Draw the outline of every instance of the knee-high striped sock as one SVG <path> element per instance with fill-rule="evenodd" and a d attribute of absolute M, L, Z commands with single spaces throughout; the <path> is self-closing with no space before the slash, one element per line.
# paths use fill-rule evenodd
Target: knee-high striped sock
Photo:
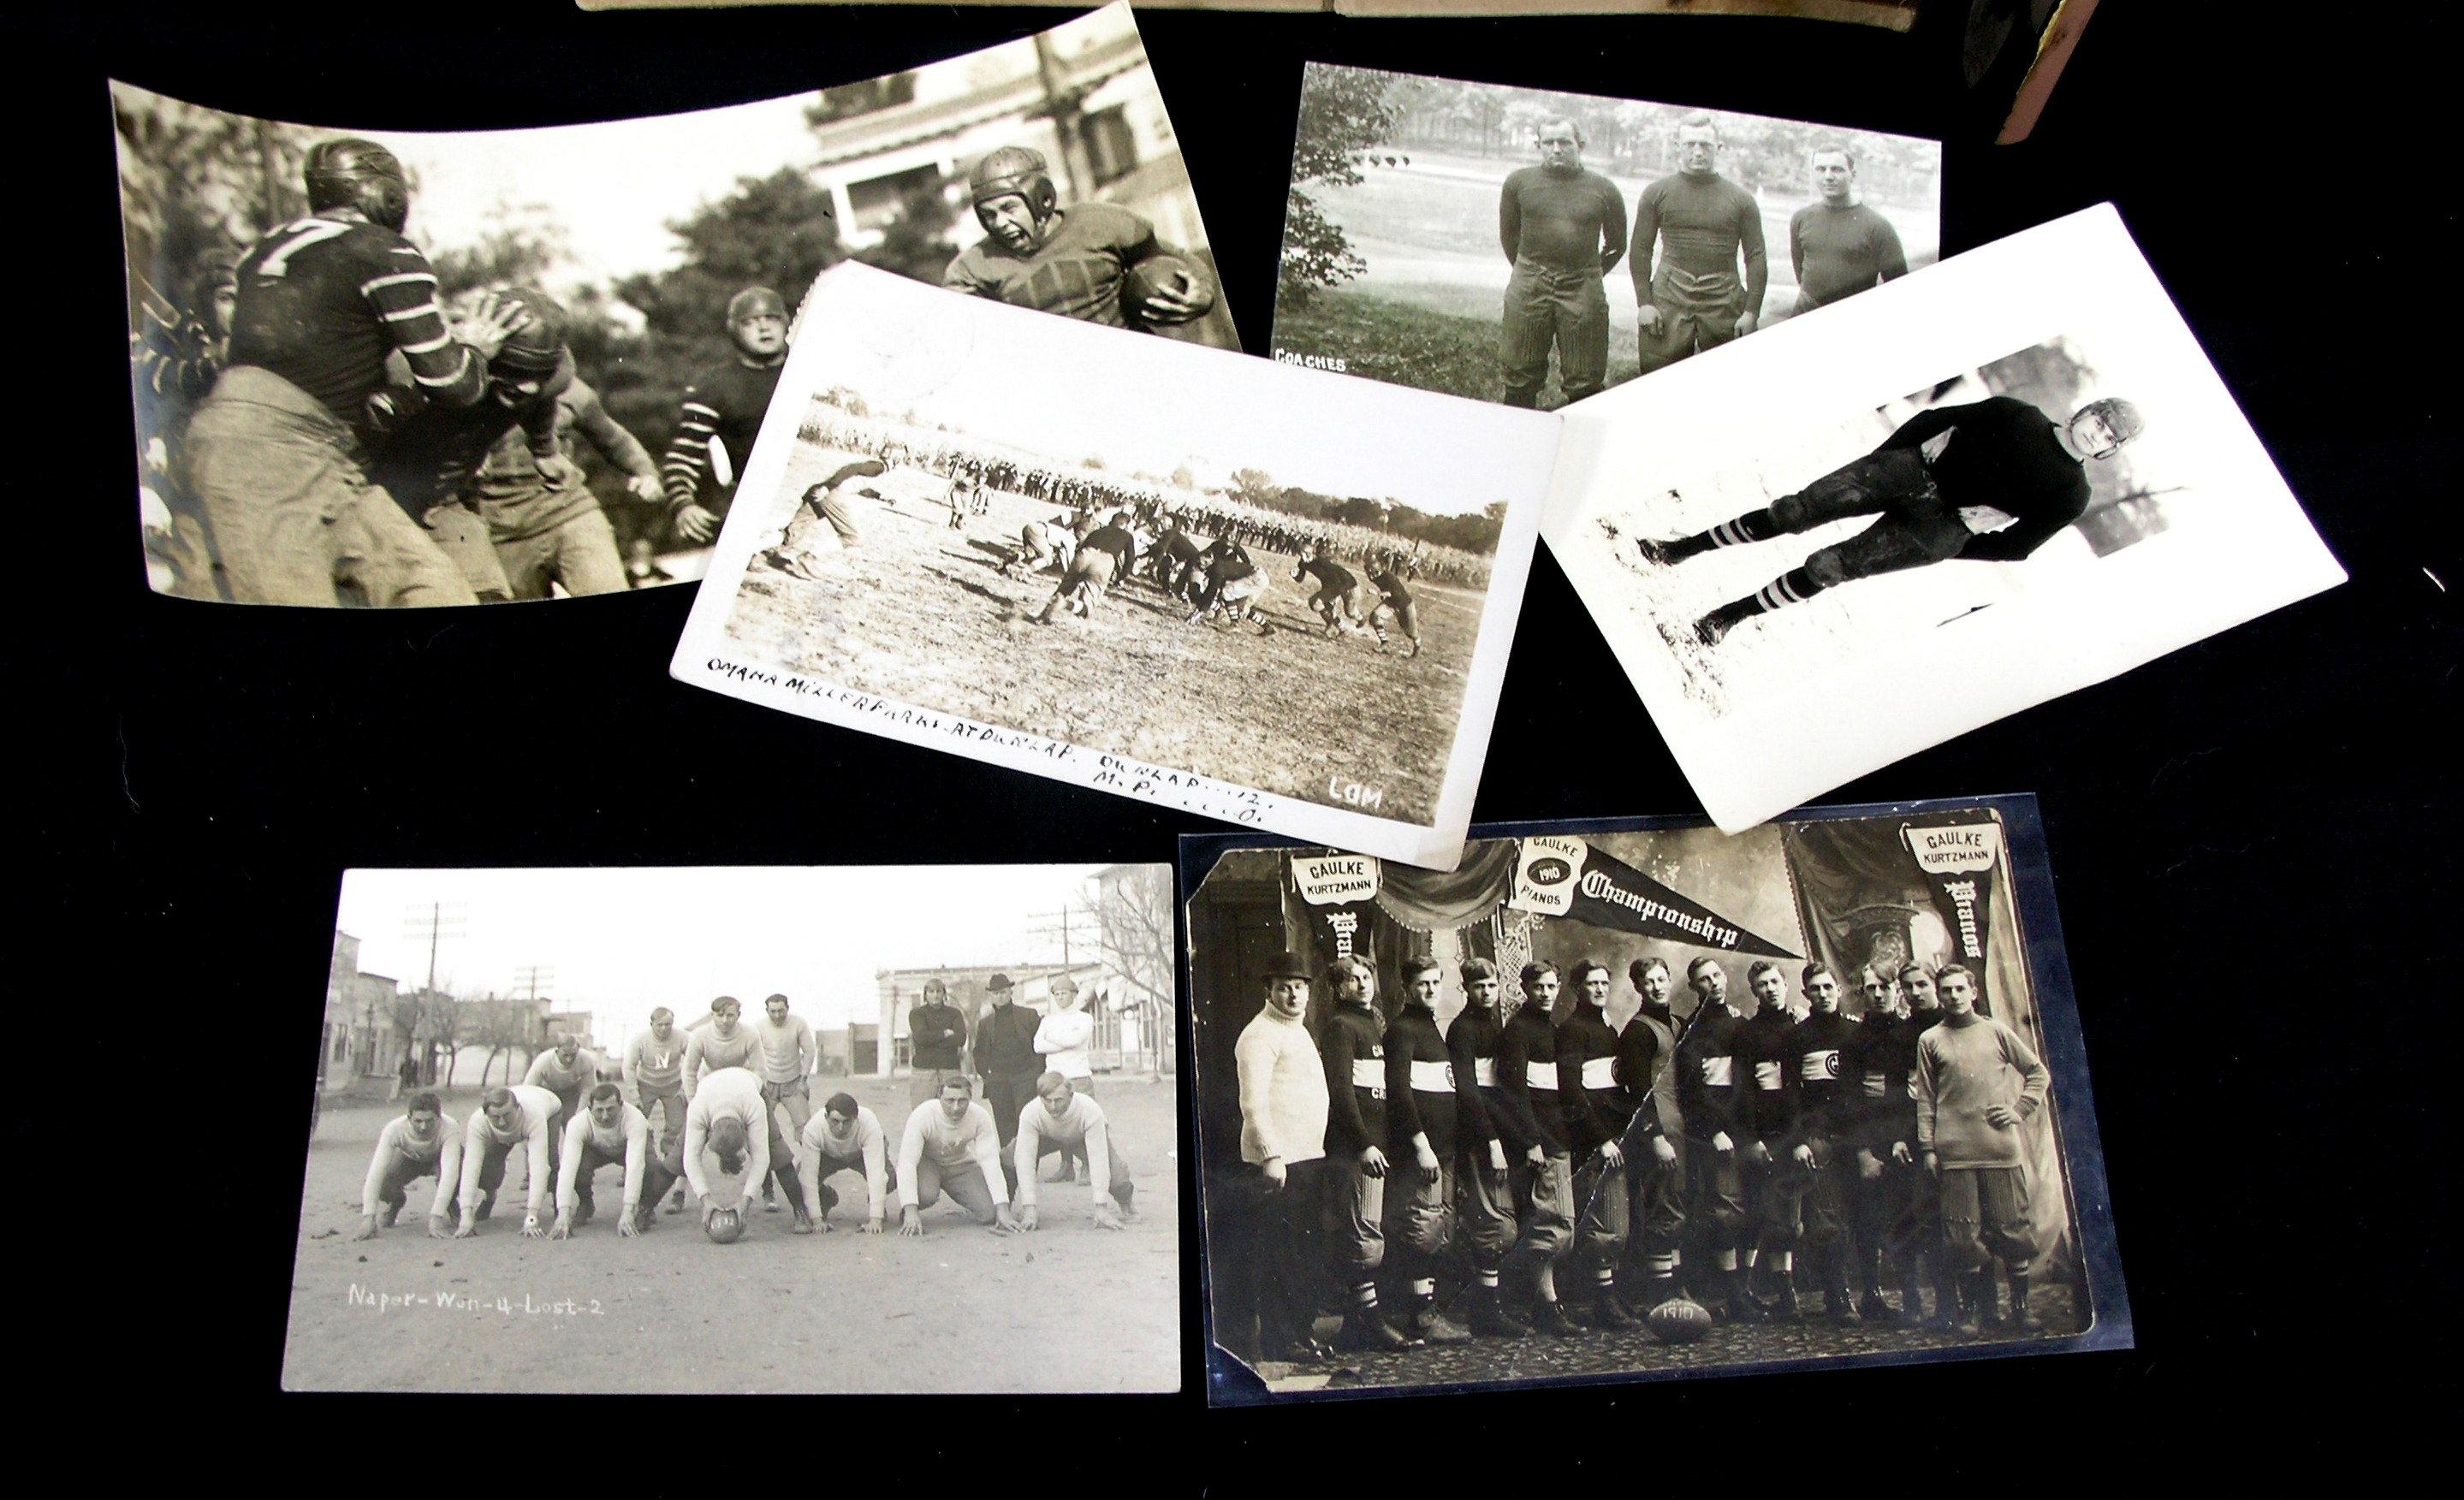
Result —
<path fill-rule="evenodd" d="M 1742 617 L 1772 612 L 1791 605 L 1803 602 L 1822 591 L 1824 586 L 1814 579 L 1808 571 L 1802 567 L 1792 570 L 1765 586 L 1755 594 L 1728 607 Z"/>
<path fill-rule="evenodd" d="M 1670 561 L 1682 561 L 1713 550 L 1769 540 L 1780 534 L 1782 529 L 1766 509 L 1749 512 L 1685 538 L 1662 544 L 1662 549 Z"/>
<path fill-rule="evenodd" d="M 1375 1314 L 1379 1304 L 1378 1290 L 1375 1279 L 1365 1279 L 1355 1283 L 1353 1289 L 1353 1297 L 1356 1310 L 1364 1315 Z"/>

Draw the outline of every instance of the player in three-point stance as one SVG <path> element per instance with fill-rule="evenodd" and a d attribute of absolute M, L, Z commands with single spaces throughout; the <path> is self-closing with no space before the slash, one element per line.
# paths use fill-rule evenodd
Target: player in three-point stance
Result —
<path fill-rule="evenodd" d="M 1101 1228 L 1121 1229 L 1125 1220 L 1137 1218 L 1132 1171 L 1127 1156 L 1099 1103 L 1089 1095 L 1077 1091 L 1066 1075 L 1048 1070 L 1038 1077 L 1036 1098 L 1023 1107 L 1013 1126 L 1014 1176 L 1017 1186 L 1012 1198 L 1019 1229 L 1031 1232 L 1041 1226 L 1037 1199 L 1042 1157 L 1075 1150 L 1087 1160 L 1093 1200 L 1092 1224 Z"/>
<path fill-rule="evenodd" d="M 839 1200 L 827 1179 L 842 1172 L 856 1172 L 865 1182 L 868 1216 L 858 1225 L 863 1233 L 880 1234 L 885 1225 L 888 1191 L 894 1185 L 894 1171 L 888 1159 L 888 1144 L 875 1113 L 845 1092 L 833 1095 L 803 1129 L 798 1173 L 811 1209 L 810 1222 L 795 1225 L 796 1232 L 832 1232 L 827 1214 Z"/>
<path fill-rule="evenodd" d="M 436 1176 L 437 1187 L 430 1212 L 430 1233 L 444 1238 L 446 1213 L 456 1196 L 462 1154 L 460 1126 L 443 1108 L 438 1095 L 430 1091 L 413 1096 L 404 1114 L 385 1125 L 377 1141 L 363 1187 L 362 1223 L 353 1239 L 376 1239 L 382 1228 L 391 1228 L 406 1205 L 408 1185 L 422 1177 Z"/>
<path fill-rule="evenodd" d="M 652 1149 L 649 1125 L 644 1112 L 624 1099 L 621 1089 L 613 1082 L 593 1085 L 583 1109 L 564 1125 L 557 1195 L 558 1216 L 548 1237 L 561 1241 L 595 1215 L 594 1176 L 600 1167 L 612 1164 L 622 1168 L 622 1202 L 617 1229 L 621 1237 L 632 1237 L 650 1226 L 650 1215 L 677 1174 Z"/>
<path fill-rule="evenodd" d="M 988 1110 L 974 1098 L 972 1079 L 963 1072 L 952 1072 L 943 1076 L 937 1098 L 915 1105 L 905 1123 L 897 1163 L 901 1216 L 899 1235 L 913 1238 L 925 1233 L 922 1214 L 946 1193 L 968 1218 L 999 1234 L 1016 1233 L 1020 1228 L 1013 1214 L 1000 1158 L 999 1132 Z"/>
<path fill-rule="evenodd" d="M 541 1238 L 549 1231 L 541 1217 L 552 1188 L 561 1109 L 557 1096 L 542 1086 L 520 1084 L 491 1089 L 482 1098 L 482 1108 L 471 1117 L 464 1129 L 459 1188 L 459 1220 L 451 1237 L 468 1239 L 476 1233 L 476 1225 L 490 1217 L 510 1154 L 518 1146 L 525 1155 L 527 1202 L 522 1234 Z M 440 1227 L 431 1220 L 431 1234 Z"/>
<path fill-rule="evenodd" d="M 759 1073 L 743 1065 L 712 1070 L 698 1078 L 689 1103 L 680 1163 L 675 1163 L 700 1202 L 704 1228 L 719 1209 L 747 1207 L 756 1183 L 776 1185 L 787 1195 L 798 1227 L 810 1221 L 791 1148 L 778 1127 Z M 735 1202 L 721 1202 L 710 1167 L 715 1163 L 721 1174 L 742 1174 Z"/>
<path fill-rule="evenodd" d="M 1712 647 L 1742 622 L 1807 600 L 1838 584 L 1947 561 L 2020 562 L 2085 513 L 2091 491 L 2085 465 L 2113 455 L 2145 430 L 2145 418 L 2133 402 L 2111 398 L 2089 402 L 2064 423 L 2056 423 L 2028 401 L 1997 395 L 1976 402 L 1933 407 L 1911 418 L 1874 450 L 1765 507 L 1686 538 L 1639 540 L 1640 554 L 1651 563 L 1669 567 L 1718 549 L 1760 542 L 1850 517 L 1879 517 L 1861 532 L 1811 553 L 1804 562 L 1755 593 L 1718 607 L 1696 621 L 1696 637 Z"/>

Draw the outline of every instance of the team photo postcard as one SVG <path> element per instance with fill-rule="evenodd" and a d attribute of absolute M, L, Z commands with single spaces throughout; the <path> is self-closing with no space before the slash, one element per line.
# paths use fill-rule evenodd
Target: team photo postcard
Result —
<path fill-rule="evenodd" d="M 185 598 L 300 605 L 436 605 L 601 595 L 696 578 L 779 376 L 794 310 L 818 271 L 849 259 L 957 292 L 1218 347 L 1238 348 L 1186 168 L 1129 6 L 1117 3 L 1034 36 L 813 93 L 686 114 L 539 128 L 456 132 L 350 129 L 261 120 L 114 82 L 142 524 L 148 586 Z"/>
<path fill-rule="evenodd" d="M 293 1391 L 774 1394 L 1169 1392 L 1180 1388 L 1175 899 L 1169 865 L 350 870 L 342 881 L 318 1058 L 282 1382 Z"/>
<path fill-rule="evenodd" d="M 2130 1347 L 2131 1323 L 2046 850 L 2033 796 L 1821 809 L 1730 836 L 1691 817 L 1476 827 L 1461 866 L 1441 876 L 1352 853 L 1233 835 L 1185 837 L 1182 854 L 1210 1402 L 1224 1404 L 1913 1362 Z"/>
<path fill-rule="evenodd" d="M 1931 265 L 1939 254 L 1942 146 L 1931 141 L 1724 111 L 1310 63 L 1304 78 L 1277 291 L 1271 352 L 1281 360 L 1511 405 L 1553 409 Z"/>
<path fill-rule="evenodd" d="M 1557 428 L 1554 418 L 1363 382 L 941 293 L 851 264 L 819 277 L 671 666 L 677 680 L 810 718 L 1153 803 L 1442 869 L 1460 854 L 1535 542 Z"/>
<path fill-rule="evenodd" d="M 1568 410 L 1545 532 L 1554 553 L 1715 822 L 1736 832 L 1925 748 L 2118 674 L 2342 582 L 2344 576 L 2109 205 L 2019 233 Z"/>

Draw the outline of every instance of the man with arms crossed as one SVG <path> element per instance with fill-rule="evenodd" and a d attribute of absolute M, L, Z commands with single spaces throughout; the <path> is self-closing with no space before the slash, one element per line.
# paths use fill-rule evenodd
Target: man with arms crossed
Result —
<path fill-rule="evenodd" d="M 619 1163 L 623 1169 L 623 1199 L 617 1232 L 630 1238 L 649 1227 L 650 1212 L 676 1175 L 651 1151 L 648 1120 L 641 1110 L 625 1100 L 617 1084 L 602 1083 L 591 1088 L 584 1110 L 565 1124 L 557 1195 L 558 1217 L 548 1238 L 561 1241 L 595 1214 L 593 1177 L 601 1166 Z"/>
<path fill-rule="evenodd" d="M 1241 1148 L 1243 1165 L 1254 1169 L 1262 1199 L 1257 1246 L 1261 1351 L 1265 1359 L 1314 1362 L 1332 1353 L 1313 1336 L 1319 1262 L 1313 1251 L 1325 1188 L 1324 1142 L 1331 1099 L 1319 1052 L 1306 1026 L 1312 976 L 1305 961 L 1287 953 L 1265 976 L 1264 1005 L 1235 1041 L 1235 1060 L 1242 1122 Z"/>
<path fill-rule="evenodd" d="M 1711 116 L 1698 113 L 1682 121 L 1677 136 L 1679 172 L 1651 183 L 1640 195 L 1632 236 L 1632 273 L 1639 309 L 1638 345 L 1642 375 L 1755 331 L 1767 288 L 1768 263 L 1761 210 L 1752 194 L 1718 174 L 1720 133 Z"/>
<path fill-rule="evenodd" d="M 1460 1146 L 1455 1197 L 1461 1232 L 1473 1277 L 1469 1305 L 1469 1330 L 1480 1337 L 1522 1337 L 1530 1332 L 1499 1296 L 1502 1262 L 1518 1236 L 1507 1145 L 1498 1123 L 1505 1111 L 1497 1081 L 1497 1054 L 1503 1028 L 1498 1012 L 1500 983 L 1494 963 L 1474 957 L 1460 967 L 1466 1002 L 1445 1034 L 1447 1054 L 1457 1086 L 1457 1137 Z"/>
<path fill-rule="evenodd" d="M 759 1074 L 740 1066 L 715 1069 L 701 1076 L 691 1097 L 681 1155 L 681 1170 L 700 1203 L 704 1228 L 721 1207 L 741 1207 L 750 1197 L 754 1184 L 776 1182 L 787 1193 L 799 1228 L 810 1221 L 790 1146 L 779 1130 Z M 742 1175 L 735 1203 L 719 1203 L 707 1156 L 715 1159 L 719 1173 Z"/>
<path fill-rule="evenodd" d="M 1100 1105 L 1089 1096 L 1077 1093 L 1063 1075 L 1049 1070 L 1039 1077 L 1036 1099 L 1023 1107 L 1015 1127 L 1014 1205 L 1020 1230 L 1032 1231 L 1039 1228 L 1037 1191 L 1041 1156 L 1075 1147 L 1089 1159 L 1093 1200 L 1092 1222 L 1100 1228 L 1120 1229 L 1136 1215 L 1131 1168 Z"/>
<path fill-rule="evenodd" d="M 840 1172 L 857 1172 L 865 1179 L 869 1212 L 859 1228 L 864 1233 L 878 1234 L 884 1228 L 888 1189 L 891 1185 L 886 1141 L 875 1114 L 844 1091 L 831 1097 L 802 1132 L 799 1177 L 812 1212 L 810 1221 L 795 1225 L 795 1233 L 832 1232 L 827 1217 L 838 1197 L 826 1179 Z"/>
<path fill-rule="evenodd" d="M 1618 1035 L 1616 1063 L 1617 1077 L 1640 1123 L 1639 1149 L 1628 1152 L 1629 1259 L 1639 1259 L 1643 1274 L 1639 1295 L 1629 1296 L 1630 1305 L 1646 1312 L 1677 1295 L 1685 1212 L 1685 1164 L 1677 1144 L 1684 1133 L 1676 1098 L 1677 1026 L 1669 1002 L 1673 977 L 1665 961 L 1656 957 L 1630 963 L 1628 973 L 1641 1003 Z"/>
<path fill-rule="evenodd" d="M 1470 1332 L 1441 1315 L 1436 1308 L 1436 1275 L 1449 1245 L 1458 1145 L 1458 1093 L 1453 1067 L 1432 1008 L 1441 989 L 1442 967 L 1431 958 L 1406 959 L 1398 968 L 1403 999 L 1382 1034 L 1390 1154 L 1387 1238 L 1397 1244 L 1410 1278 L 1409 1334 L 1421 1339 L 1446 1343 L 1467 1341 Z"/>
<path fill-rule="evenodd" d="M 1845 145 L 1832 144 L 1819 147 L 1811 156 L 1811 168 L 1819 200 L 1797 211 L 1791 222 L 1791 255 L 1800 293 L 1793 312 L 1799 314 L 1839 300 L 1907 273 L 1905 255 L 1896 231 L 1879 213 L 1856 201 L 1854 157 Z"/>
<path fill-rule="evenodd" d="M 439 1179 L 430 1215 L 430 1233 L 444 1238 L 445 1212 L 454 1199 L 461 1160 L 459 1128 L 451 1117 L 443 1112 L 439 1097 L 430 1091 L 414 1096 L 403 1115 L 387 1122 L 380 1134 L 363 1185 L 362 1221 L 354 1240 L 374 1240 L 382 1228 L 391 1228 L 406 1205 L 408 1184 L 431 1174 Z"/>
<path fill-rule="evenodd" d="M 934 1102 L 938 1098 L 943 1081 L 959 1072 L 967 1044 L 967 1025 L 964 1013 L 949 1001 L 947 985 L 937 977 L 927 981 L 921 1001 L 909 1011 L 911 1049 L 910 1108 Z"/>
<path fill-rule="evenodd" d="M 921 1211 L 938 1202 L 944 1191 L 970 1219 L 1001 1235 L 1018 1231 L 1001 1167 L 998 1131 L 987 1109 L 973 1098 L 973 1085 L 965 1074 L 954 1072 L 944 1077 L 937 1098 L 915 1106 L 906 1123 L 899 1151 L 897 1190 L 901 1200 L 901 1237 L 918 1237 L 925 1233 Z"/>
<path fill-rule="evenodd" d="M 1500 362 L 1505 380 L 1505 404 L 1535 408 L 1554 344 L 1566 402 L 1576 402 L 1598 391 L 1606 379 L 1611 315 L 1602 282 L 1627 250 L 1625 204 L 1614 182 L 1582 166 L 1583 133 L 1571 119 L 1542 120 L 1534 137 L 1541 164 L 1517 168 L 1504 183 L 1499 208 L 1501 247 L 1512 269 L 1505 298 L 1500 337 Z"/>
<path fill-rule="evenodd" d="M 2050 1074 L 2025 1042 L 2008 1025 L 1975 1011 L 1975 981 L 1967 967 L 1952 964 L 1936 975 L 1945 1018 L 1920 1037 L 1917 1072 L 1917 1135 L 1926 1172 L 1939 1180 L 1947 1249 L 1968 1286 L 1968 1300 L 1958 1330 L 1972 1337 L 1994 1316 L 1993 1260 L 2002 1260 L 2009 1273 L 2012 1320 L 2024 1332 L 2041 1329 L 2041 1317 L 2030 1304 L 2030 1275 L 2035 1250 L 2029 1196 L 2030 1183 L 2020 1127 L 2046 1105 Z"/>
<path fill-rule="evenodd" d="M 557 1096 L 541 1086 L 521 1084 L 493 1088 L 483 1095 L 481 1110 L 470 1117 L 463 1133 L 459 1191 L 460 1214 L 452 1238 L 473 1237 L 476 1224 L 489 1217 L 504 1177 L 508 1157 L 517 1145 L 525 1150 L 527 1198 L 523 1235 L 537 1239 L 548 1231 L 540 1217 L 551 1188 L 560 1106 Z"/>

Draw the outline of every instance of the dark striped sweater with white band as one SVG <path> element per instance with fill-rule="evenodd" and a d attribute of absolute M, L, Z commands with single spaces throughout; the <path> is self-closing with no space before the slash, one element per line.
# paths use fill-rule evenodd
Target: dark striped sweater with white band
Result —
<path fill-rule="evenodd" d="M 1354 1155 L 1373 1145 L 1382 1148 L 1387 1141 L 1382 1031 L 1374 1008 L 1337 1003 L 1328 1015 L 1319 1046 L 1325 1068 L 1330 1104 L 1325 1141 L 1327 1152 Z"/>
<path fill-rule="evenodd" d="M 1415 1134 L 1424 1133 L 1441 1163 L 1451 1160 L 1456 1148 L 1458 1098 L 1455 1071 L 1432 1010 L 1413 1000 L 1402 1005 L 1389 1023 L 1383 1036 L 1387 1117 L 1391 1137 L 1390 1151 L 1409 1161 Z"/>
<path fill-rule="evenodd" d="M 1510 1152 L 1518 1154 L 1537 1143 L 1550 1155 L 1563 1155 L 1570 1149 L 1561 1109 L 1557 1054 L 1557 1029 L 1550 1012 L 1527 1004 L 1504 1025 L 1498 1050 L 1499 1101 L 1504 1105 L 1500 1123 Z"/>

